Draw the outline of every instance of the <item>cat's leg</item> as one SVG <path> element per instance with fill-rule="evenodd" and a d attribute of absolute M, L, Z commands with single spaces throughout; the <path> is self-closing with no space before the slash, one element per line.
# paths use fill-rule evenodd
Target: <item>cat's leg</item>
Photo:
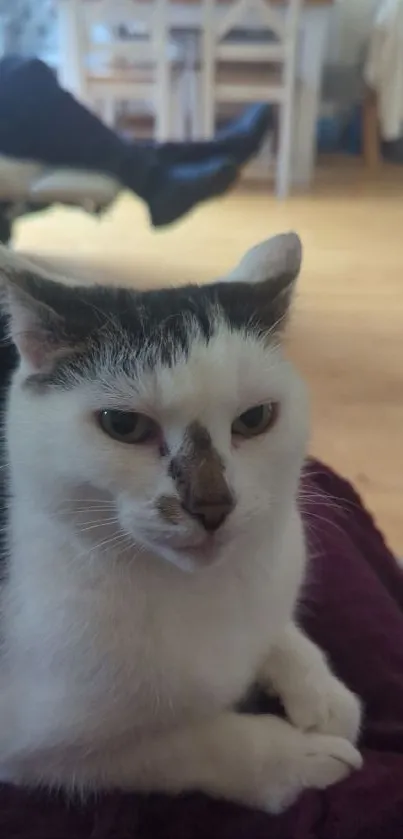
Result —
<path fill-rule="evenodd" d="M 325 788 L 342 779 L 362 765 L 360 755 L 348 741 L 333 737 L 303 733 L 278 717 L 255 717 L 229 712 L 205 721 L 138 741 L 90 753 L 70 767 L 62 762 L 60 753 L 54 765 L 49 753 L 46 761 L 41 761 L 40 777 L 36 780 L 64 785 L 74 784 L 85 790 L 110 787 L 177 794 L 189 791 L 198 791 L 276 813 L 294 801 L 303 790 L 310 788 Z"/>
<path fill-rule="evenodd" d="M 361 707 L 358 699 L 331 671 L 323 654 L 294 624 L 290 623 L 270 652 L 259 677 L 260 683 L 275 691 L 282 700 L 289 719 L 296 726 L 305 731 L 314 731 L 346 738 L 354 743 L 358 738 L 361 719 Z"/>

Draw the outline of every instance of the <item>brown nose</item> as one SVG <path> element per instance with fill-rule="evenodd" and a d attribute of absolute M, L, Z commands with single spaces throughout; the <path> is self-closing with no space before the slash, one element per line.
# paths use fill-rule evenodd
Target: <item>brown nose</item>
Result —
<path fill-rule="evenodd" d="M 198 519 L 207 532 L 213 532 L 219 529 L 233 509 L 234 505 L 233 498 L 229 495 L 214 503 L 210 503 L 205 499 L 189 499 L 188 503 L 183 505 L 184 509 L 195 518 Z"/>

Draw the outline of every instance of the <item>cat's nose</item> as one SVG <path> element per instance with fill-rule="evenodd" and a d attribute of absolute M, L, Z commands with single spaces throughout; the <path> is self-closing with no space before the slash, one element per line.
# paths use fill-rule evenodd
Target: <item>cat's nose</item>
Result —
<path fill-rule="evenodd" d="M 214 504 L 201 501 L 194 500 L 190 505 L 185 507 L 190 514 L 199 521 L 206 531 L 213 532 L 217 530 L 222 526 L 234 507 L 234 502 L 232 497 L 229 495 Z"/>

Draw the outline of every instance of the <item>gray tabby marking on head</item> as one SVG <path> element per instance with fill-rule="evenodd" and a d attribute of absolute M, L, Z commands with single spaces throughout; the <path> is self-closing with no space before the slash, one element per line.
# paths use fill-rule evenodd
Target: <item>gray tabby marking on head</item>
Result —
<path fill-rule="evenodd" d="M 295 233 L 275 237 L 252 249 L 244 258 L 234 272 L 223 280 L 200 286 L 192 285 L 175 288 L 141 291 L 103 286 L 68 286 L 54 281 L 44 272 L 37 269 L 6 248 L 0 249 L 0 274 L 4 285 L 3 297 L 10 319 L 10 333 L 22 356 L 27 360 L 30 371 L 27 381 L 30 386 L 68 389 L 81 378 L 94 379 L 104 367 L 131 375 L 159 364 L 171 367 L 179 357 L 187 354 L 195 338 L 208 342 L 215 333 L 220 322 L 225 321 L 231 329 L 268 335 L 280 329 L 287 314 L 295 280 L 299 271 L 301 259 L 301 243 Z"/>

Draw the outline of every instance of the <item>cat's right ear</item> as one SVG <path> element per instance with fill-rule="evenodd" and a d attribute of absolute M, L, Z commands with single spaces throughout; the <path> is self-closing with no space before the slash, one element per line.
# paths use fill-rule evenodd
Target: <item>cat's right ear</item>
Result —
<path fill-rule="evenodd" d="M 0 246 L 0 300 L 1 308 L 8 317 L 8 327 L 9 337 L 15 345 L 28 374 L 49 372 L 57 358 L 72 351 L 72 343 L 64 318 L 42 299 L 50 295 L 46 293 L 50 286 L 57 287 L 57 284 L 51 281 L 46 273 L 41 271 L 8 248 Z"/>
<path fill-rule="evenodd" d="M 289 232 L 272 237 L 249 250 L 235 269 L 221 281 L 220 296 L 239 298 L 241 306 L 243 301 L 254 310 L 255 318 L 267 332 L 281 332 L 287 319 L 302 261 L 302 245 L 297 233 Z"/>
<path fill-rule="evenodd" d="M 293 285 L 300 272 L 302 259 L 302 245 L 299 236 L 294 232 L 289 232 L 276 235 L 252 247 L 243 257 L 238 265 L 223 279 L 228 282 L 246 283 L 254 288 L 262 285 L 273 286 L 281 280 L 284 287 Z"/>

